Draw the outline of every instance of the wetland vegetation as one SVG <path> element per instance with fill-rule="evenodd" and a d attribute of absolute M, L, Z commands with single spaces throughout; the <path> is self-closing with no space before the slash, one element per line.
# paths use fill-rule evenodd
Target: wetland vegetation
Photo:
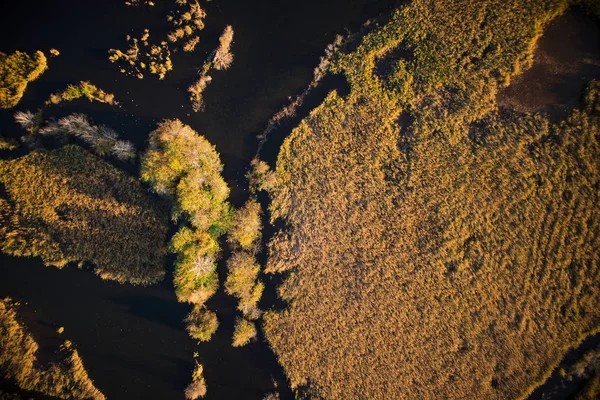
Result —
<path fill-rule="evenodd" d="M 65 399 L 105 400 L 105 396 L 96 388 L 88 376 L 81 359 L 73 344 L 67 340 L 63 343 L 53 356 L 56 360 L 43 365 L 38 358 L 39 346 L 23 324 L 19 321 L 17 313 L 19 304 L 7 299 L 1 299 L 0 304 L 0 364 L 4 377 L 14 379 L 22 389 L 39 392 L 49 396 Z"/>
<path fill-rule="evenodd" d="M 0 281 L 1 298 L 12 292 L 13 279 L 20 299 L 36 301 L 37 307 L 0 300 L 0 398 L 40 393 L 61 398 L 105 399 L 91 380 L 74 345 L 61 337 L 73 334 L 98 386 L 111 398 L 359 398 L 560 398 L 565 392 L 586 400 L 599 394 L 597 337 L 599 333 L 600 163 L 600 7 L 592 0 L 408 1 L 369 21 L 359 1 L 338 2 L 339 8 L 319 22 L 321 2 L 285 6 L 307 8 L 311 26 L 295 29 L 278 51 L 259 52 L 264 40 L 253 40 L 258 17 L 266 13 L 271 36 L 305 14 L 279 19 L 278 4 L 257 2 L 231 15 L 232 4 L 184 0 L 161 2 L 130 0 L 120 3 L 124 21 L 101 45 L 84 43 L 103 73 L 62 75 L 54 65 L 80 64 L 69 42 L 6 46 L 0 54 L 0 108 L 12 109 L 0 114 L 0 249 L 7 255 L 30 258 Z M 37 258 L 67 279 L 41 283 L 55 300 L 36 293 L 36 277 L 21 274 Z M 310 40 L 320 43 L 308 69 L 297 76 L 292 62 L 282 69 L 278 59 L 310 47 Z M 261 96 L 276 86 L 297 87 L 262 110 Z M 364 25 L 344 32 L 334 21 L 354 11 Z M 43 52 L 16 52 L 48 47 L 54 67 L 24 94 L 27 86 L 48 68 Z M 212 76 L 233 66 L 234 25 L 236 29 L 236 68 L 230 70 L 232 82 Z M 158 76 L 151 90 L 140 90 L 143 83 L 121 76 Z M 116 49 L 126 24 L 128 49 Z M 91 268 L 104 282 L 67 265 Z M 79 314 L 71 299 L 77 298 L 85 312 Z M 154 113 L 146 100 L 159 104 Z"/>
<path fill-rule="evenodd" d="M 166 251 L 165 243 L 167 227 L 164 209 L 148 196 L 137 180 L 126 175 L 115 167 L 78 146 L 69 145 L 55 150 L 36 150 L 24 156 L 0 161 L 0 181 L 6 193 L 0 200 L 0 245 L 4 253 L 20 256 L 40 256 L 45 264 L 61 268 L 71 261 L 81 265 L 90 264 L 101 278 L 144 285 L 155 283 L 164 277 L 163 263 Z"/>
<path fill-rule="evenodd" d="M 581 106 L 572 110 L 567 118 L 553 124 L 547 115 L 497 109 L 496 94 L 532 65 L 537 43 L 550 22 L 578 3 L 537 1 L 523 2 L 486 1 L 469 4 L 457 1 L 436 2 L 424 0 L 401 6 L 388 21 L 361 37 L 351 38 L 331 62 L 330 71 L 345 76 L 352 90 L 345 98 L 334 91 L 294 129 L 280 150 L 270 208 L 272 222 L 280 218 L 290 227 L 271 239 L 267 271 L 289 273 L 278 293 L 290 304 L 287 310 L 265 314 L 265 332 L 293 386 L 311 398 L 435 398 L 441 393 L 450 398 L 524 398 L 547 377 L 566 351 L 599 328 L 598 255 L 600 224 L 598 217 L 599 81 L 588 82 Z"/>

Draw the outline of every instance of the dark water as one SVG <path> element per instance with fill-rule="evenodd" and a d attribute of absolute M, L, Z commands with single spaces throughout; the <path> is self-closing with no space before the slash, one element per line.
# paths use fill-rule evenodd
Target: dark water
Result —
<path fill-rule="evenodd" d="M 569 10 L 563 15 L 558 17 L 549 24 L 537 44 L 532 67 L 514 79 L 510 86 L 499 93 L 498 100 L 499 105 L 527 112 L 541 111 L 547 113 L 554 120 L 564 119 L 571 109 L 581 105 L 581 97 L 589 80 L 600 78 L 600 21 L 595 17 L 589 15 L 582 9 L 575 8 Z"/>
<path fill-rule="evenodd" d="M 49 59 L 49 71 L 30 85 L 16 110 L 37 109 L 50 94 L 81 80 L 87 80 L 116 96 L 122 107 L 116 108 L 83 100 L 50 107 L 45 112 L 46 117 L 58 117 L 75 112 L 85 112 L 94 122 L 110 125 L 143 150 L 149 132 L 163 118 L 179 118 L 215 144 L 225 164 L 224 176 L 232 189 L 232 203 L 240 206 L 247 197 L 244 175 L 257 146 L 255 136 L 262 132 L 268 120 L 287 100 L 307 86 L 325 46 L 346 29 L 356 30 L 362 22 L 390 9 L 395 1 L 343 0 L 270 1 L 218 0 L 200 3 L 209 13 L 199 46 L 193 54 L 179 52 L 172 55 L 174 68 L 162 82 L 151 76 L 140 80 L 120 74 L 117 67 L 108 61 L 108 48 L 126 49 L 125 35 L 138 36 L 143 28 L 150 28 L 150 41 L 162 40 L 169 27 L 165 17 L 173 2 L 157 0 L 154 8 L 124 6 L 124 1 L 39 1 L 3 2 L 0 15 L 0 51 L 7 52 L 58 49 L 62 55 Z M 259 399 L 277 387 L 286 398 L 291 395 L 280 367 L 263 339 L 238 350 L 230 347 L 236 302 L 221 291 L 208 302 L 209 308 L 217 311 L 221 324 L 216 336 L 208 343 L 199 345 L 187 336 L 182 321 L 190 306 L 176 302 L 169 274 L 162 284 L 145 288 L 102 281 L 92 273 L 69 266 L 62 270 L 43 266 L 38 258 L 26 259 L 1 255 L 0 260 L 0 297 L 9 296 L 22 302 L 22 315 L 44 351 L 60 343 L 54 329 L 62 325 L 65 329 L 63 338 L 74 342 L 96 386 L 110 399 L 180 399 L 190 379 L 196 350 L 204 367 L 209 399 Z M 235 29 L 233 67 L 227 72 L 214 71 L 212 83 L 205 92 L 206 112 L 196 114 L 191 111 L 186 90 L 206 56 L 216 45 L 218 37 L 227 23 Z M 18 136 L 20 132 L 12 120 L 13 110 L 0 112 L 0 129 L 5 136 Z M 0 388 L 14 389 L 8 382 L 0 382 Z M 278 149 L 270 146 L 271 158 Z M 222 264 L 219 276 L 225 277 Z"/>

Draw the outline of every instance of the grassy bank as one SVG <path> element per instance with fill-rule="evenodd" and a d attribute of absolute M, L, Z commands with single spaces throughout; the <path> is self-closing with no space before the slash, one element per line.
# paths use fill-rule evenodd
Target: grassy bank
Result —
<path fill-rule="evenodd" d="M 2 373 L 5 378 L 14 380 L 21 389 L 39 392 L 45 395 L 66 399 L 81 399 L 104 400 L 104 395 L 97 389 L 89 378 L 77 351 L 69 341 L 65 341 L 57 355 L 58 361 L 52 362 L 46 365 L 41 365 L 37 357 L 38 345 L 17 318 L 17 305 L 8 299 L 2 299 L 0 303 L 0 364 Z"/>

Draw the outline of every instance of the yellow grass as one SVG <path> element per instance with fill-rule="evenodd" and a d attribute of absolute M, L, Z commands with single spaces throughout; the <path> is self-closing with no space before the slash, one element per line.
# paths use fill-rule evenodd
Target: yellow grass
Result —
<path fill-rule="evenodd" d="M 17 105 L 23 95 L 28 83 L 38 78 L 47 68 L 47 59 L 41 51 L 37 51 L 31 55 L 27 53 L 17 51 L 11 54 L 7 54 L 0 52 L 0 108 L 11 108 Z"/>
<path fill-rule="evenodd" d="M 70 262 L 89 263 L 95 265 L 95 272 L 103 278 L 137 284 L 149 284 L 159 281 L 164 275 L 163 263 L 166 250 L 165 242 L 167 227 L 166 214 L 148 196 L 137 180 L 127 176 L 106 162 L 77 146 L 70 145 L 54 151 L 36 151 L 20 158 L 0 161 L 0 182 L 6 190 L 6 198 L 0 198 L 0 246 L 5 253 L 21 256 L 40 256 L 45 264 L 61 267 Z"/>
<path fill-rule="evenodd" d="M 22 324 L 17 320 L 16 305 L 9 299 L 2 299 L 0 303 L 0 370 L 4 378 L 14 380 L 21 389 L 38 392 L 63 399 L 82 399 L 105 400 L 104 396 L 93 384 L 89 377 L 77 352 L 69 341 L 65 341 L 60 350 L 60 361 L 51 363 L 47 365 L 41 365 L 37 359 L 38 345 Z"/>
<path fill-rule="evenodd" d="M 600 243 L 599 180 L 600 83 L 593 83 L 587 93 L 585 106 L 557 125 L 540 116 L 497 111 L 495 93 L 531 63 L 536 41 L 549 21 L 567 8 L 567 1 L 487 1 L 480 2 L 416 0 L 396 12 L 389 23 L 364 37 L 355 51 L 332 60 L 332 70 L 345 74 L 352 88 L 345 100 L 334 92 L 296 128 L 282 146 L 278 159 L 271 206 L 272 220 L 281 217 L 291 227 L 271 240 L 268 272 L 292 271 L 279 293 L 290 304 L 288 310 L 265 314 L 265 333 L 294 387 L 323 398 L 474 398 L 497 399 L 523 397 L 556 366 L 565 351 L 600 326 L 599 254 Z M 378 66 L 394 53 L 387 75 Z"/>

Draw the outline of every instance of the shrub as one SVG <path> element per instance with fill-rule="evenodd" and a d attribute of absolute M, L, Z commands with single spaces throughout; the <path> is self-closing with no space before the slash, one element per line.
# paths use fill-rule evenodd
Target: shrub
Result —
<path fill-rule="evenodd" d="M 203 306 L 195 305 L 193 309 L 186 318 L 186 329 L 191 337 L 200 341 L 209 341 L 218 328 L 219 324 L 216 314 L 213 312 L 204 308 Z"/>
<path fill-rule="evenodd" d="M 41 51 L 37 51 L 31 55 L 18 51 L 9 55 L 0 52 L 0 108 L 12 108 L 17 105 L 23 95 L 28 83 L 38 78 L 47 68 L 47 59 Z"/>
<path fill-rule="evenodd" d="M 253 252 L 256 250 L 261 234 L 262 225 L 261 218 L 262 210 L 260 205 L 256 200 L 252 198 L 246 202 L 244 206 L 236 211 L 233 216 L 232 225 L 228 235 L 228 240 L 234 247 L 239 246 L 244 250 Z"/>
<path fill-rule="evenodd" d="M 203 376 L 203 366 L 197 363 L 192 376 L 192 381 L 185 390 L 185 398 L 188 400 L 195 400 L 203 397 L 206 395 L 207 389 L 204 377 Z"/>
<path fill-rule="evenodd" d="M 236 320 L 234 331 L 232 346 L 235 347 L 239 347 L 244 346 L 257 336 L 257 331 L 254 323 L 250 321 L 238 317 Z"/>
<path fill-rule="evenodd" d="M 64 91 L 53 94 L 51 94 L 49 100 L 46 101 L 46 105 L 51 104 L 58 104 L 64 101 L 71 101 L 80 98 L 85 97 L 90 101 L 96 101 L 112 105 L 118 104 L 114 99 L 114 95 L 105 92 L 89 82 L 85 81 L 81 81 L 78 85 L 69 85 Z"/>
<path fill-rule="evenodd" d="M 216 70 L 224 70 L 229 69 L 233 61 L 233 55 L 230 50 L 233 39 L 234 31 L 230 25 L 227 25 L 219 39 L 219 45 L 215 51 L 214 55 L 212 59 L 212 62 Z"/>

